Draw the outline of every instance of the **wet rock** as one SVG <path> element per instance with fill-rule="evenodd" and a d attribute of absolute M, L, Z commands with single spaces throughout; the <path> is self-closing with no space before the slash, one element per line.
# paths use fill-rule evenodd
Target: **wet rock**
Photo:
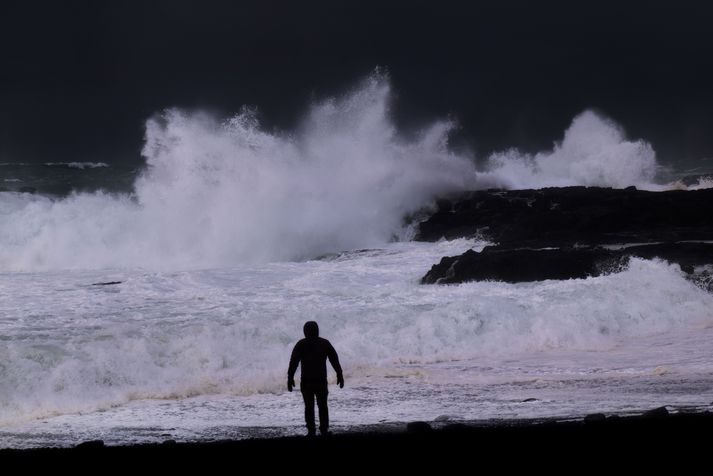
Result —
<path fill-rule="evenodd" d="M 602 413 L 596 413 L 592 414 L 585 415 L 584 420 L 583 420 L 585 424 L 600 423 L 605 421 L 606 420 L 606 416 Z"/>
<path fill-rule="evenodd" d="M 522 399 L 522 403 L 534 402 L 539 401 L 537 398 L 534 398 L 530 397 L 532 398 L 527 398 L 523 400 Z"/>
<path fill-rule="evenodd" d="M 629 188 L 624 190 L 592 187 L 566 187 L 535 190 L 504 191 L 494 190 L 470 192 L 438 201 L 437 211 L 419 225 L 415 240 L 424 241 L 436 241 L 442 238 L 450 239 L 480 235 L 503 246 L 539 248 L 550 246 L 558 247 L 588 244 L 698 240 L 713 240 L 713 189 L 690 191 L 647 192 Z"/>
<path fill-rule="evenodd" d="M 548 249 L 511 249 L 500 246 L 486 247 L 480 252 L 469 250 L 459 256 L 445 257 L 431 268 L 421 280 L 422 284 L 448 284 L 472 281 L 493 280 L 514 283 L 547 280 L 578 279 L 606 274 L 620 269 L 627 264 L 631 257 L 638 257 L 646 259 L 659 258 L 678 264 L 694 281 L 699 278 L 694 273 L 697 267 L 713 264 L 713 243 L 666 243 L 659 244 L 631 246 L 620 249 L 609 249 L 601 247 Z"/>
<path fill-rule="evenodd" d="M 669 413 L 665 406 L 663 406 L 645 412 L 641 415 L 644 417 L 649 418 L 664 418 L 669 416 Z"/>

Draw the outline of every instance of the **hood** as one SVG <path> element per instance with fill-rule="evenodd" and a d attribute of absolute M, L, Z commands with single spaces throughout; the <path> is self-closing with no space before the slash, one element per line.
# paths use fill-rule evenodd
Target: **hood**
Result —
<path fill-rule="evenodd" d="M 318 324 L 314 321 L 309 321 L 305 323 L 303 328 L 304 334 L 306 338 L 315 338 L 319 336 L 319 329 Z"/>

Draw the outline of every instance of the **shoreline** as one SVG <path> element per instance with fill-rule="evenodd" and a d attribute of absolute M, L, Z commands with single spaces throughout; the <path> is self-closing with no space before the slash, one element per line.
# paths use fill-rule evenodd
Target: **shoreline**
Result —
<path fill-rule="evenodd" d="M 575 462 L 579 464 L 633 465 L 657 467 L 661 464 L 671 463 L 680 467 L 707 463 L 709 452 L 708 436 L 713 429 L 713 414 L 708 411 L 669 413 L 663 406 L 640 415 L 626 416 L 592 414 L 582 419 L 550 419 L 449 422 L 434 423 L 416 422 L 362 427 L 324 437 L 287 436 L 183 443 L 170 440 L 160 443 L 114 446 L 105 446 L 101 440 L 80 443 L 72 448 L 0 449 L 0 462 L 17 462 L 26 465 L 41 465 L 101 463 L 121 466 L 141 461 L 166 467 L 181 467 L 199 462 L 234 465 L 266 464 L 299 468 L 305 460 L 313 457 L 324 463 L 329 462 L 359 466 L 378 460 L 385 464 L 417 468 L 423 464 L 438 463 L 439 467 L 500 462 L 512 467 L 557 467 Z"/>

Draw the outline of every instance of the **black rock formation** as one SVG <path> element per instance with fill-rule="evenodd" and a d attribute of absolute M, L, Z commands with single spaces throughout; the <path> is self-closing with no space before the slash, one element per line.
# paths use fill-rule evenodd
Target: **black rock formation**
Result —
<path fill-rule="evenodd" d="M 437 203 L 437 211 L 428 219 L 420 224 L 415 239 L 419 241 L 435 241 L 443 238 L 450 239 L 480 235 L 503 246 L 534 248 L 640 242 L 666 242 L 692 240 L 713 240 L 713 190 L 650 192 L 637 190 L 632 187 L 625 189 L 586 187 L 566 187 L 535 190 L 502 191 L 494 190 L 469 192 Z"/>
<path fill-rule="evenodd" d="M 599 275 L 620 269 L 633 256 L 649 259 L 660 258 L 677 264 L 704 288 L 713 288 L 713 190 L 652 192 L 640 191 L 632 187 L 621 189 L 589 187 L 567 187 L 536 190 L 499 191 L 495 190 L 469 192 L 454 198 L 439 201 L 437 212 L 420 224 L 416 239 L 423 241 L 479 236 L 497 243 L 479 253 L 471 250 L 459 256 L 445 257 L 421 279 L 424 284 L 444 284 L 478 280 L 494 280 L 512 282 L 581 278 Z"/>
<path fill-rule="evenodd" d="M 647 259 L 658 258 L 677 264 L 694 279 L 706 275 L 695 273 L 706 265 L 713 265 L 713 243 L 667 243 L 665 244 L 639 245 L 618 249 L 608 249 L 601 247 L 550 249 L 512 249 L 500 247 L 486 247 L 480 253 L 470 250 L 458 256 L 442 258 L 420 281 L 424 284 L 446 284 L 485 280 L 503 281 L 512 283 L 553 279 L 569 279 L 596 276 L 617 270 L 628 263 L 628 259 L 633 256 Z"/>
<path fill-rule="evenodd" d="M 644 417 L 649 418 L 665 418 L 669 416 L 670 414 L 666 408 L 667 407 L 663 406 L 645 412 L 641 415 Z"/>

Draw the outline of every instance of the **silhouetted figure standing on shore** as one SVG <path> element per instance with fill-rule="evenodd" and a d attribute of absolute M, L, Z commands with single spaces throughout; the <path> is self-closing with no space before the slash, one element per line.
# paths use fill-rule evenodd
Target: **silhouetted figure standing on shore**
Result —
<path fill-rule="evenodd" d="M 288 369 L 288 389 L 290 393 L 295 386 L 294 377 L 297 367 L 301 364 L 301 391 L 305 405 L 305 419 L 309 437 L 316 434 L 314 406 L 316 400 L 319 411 L 320 431 L 322 435 L 328 435 L 329 421 L 327 399 L 328 394 L 326 360 L 328 359 L 336 372 L 338 385 L 343 389 L 344 383 L 342 371 L 336 351 L 329 341 L 319 337 L 319 331 L 318 324 L 313 321 L 305 322 L 304 329 L 305 338 L 300 340 L 293 349 Z"/>

